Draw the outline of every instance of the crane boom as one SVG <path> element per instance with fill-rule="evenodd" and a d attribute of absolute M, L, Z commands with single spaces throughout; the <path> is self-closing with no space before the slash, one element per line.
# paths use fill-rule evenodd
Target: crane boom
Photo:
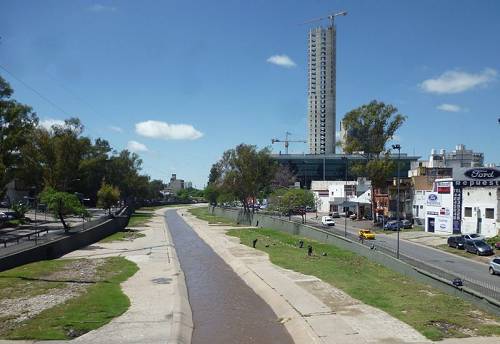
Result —
<path fill-rule="evenodd" d="M 286 132 L 285 135 L 285 139 L 276 139 L 274 138 L 271 140 L 272 144 L 277 143 L 284 143 L 285 150 L 285 154 L 288 154 L 288 151 L 289 143 L 292 142 L 306 143 L 308 141 L 302 140 L 289 140 L 289 138 L 288 138 L 291 134 L 290 132 Z"/>
<path fill-rule="evenodd" d="M 320 21 L 327 19 L 331 20 L 330 21 L 331 26 L 333 26 L 335 17 L 340 16 L 345 16 L 349 13 L 346 11 L 341 11 L 339 12 L 333 13 L 327 16 L 314 19 L 301 23 L 301 25 L 307 24 L 315 22 Z"/>

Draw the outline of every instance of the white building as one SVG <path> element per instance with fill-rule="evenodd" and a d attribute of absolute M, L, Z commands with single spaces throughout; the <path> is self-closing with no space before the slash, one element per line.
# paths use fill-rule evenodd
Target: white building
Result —
<path fill-rule="evenodd" d="M 455 150 L 448 152 L 444 149 L 440 149 L 439 151 L 432 149 L 428 161 L 419 161 L 412 163 L 411 169 L 414 169 L 418 167 L 437 168 L 451 168 L 474 167 L 479 167 L 484 166 L 484 154 L 468 149 L 462 144 L 458 144 L 455 148 Z"/>
<path fill-rule="evenodd" d="M 489 238 L 499 234 L 500 226 L 500 168 L 456 168 L 453 172 L 453 178 L 437 179 L 434 183 L 433 192 L 429 192 L 426 197 L 425 231 L 430 232 L 439 232 L 445 234 L 466 234 L 477 233 Z"/>
<path fill-rule="evenodd" d="M 318 208 L 318 212 L 344 212 L 348 210 L 358 214 L 369 214 L 371 211 L 371 182 L 367 181 L 363 178 L 360 178 L 356 181 L 312 181 L 311 186 L 311 190 L 319 201 Z"/>

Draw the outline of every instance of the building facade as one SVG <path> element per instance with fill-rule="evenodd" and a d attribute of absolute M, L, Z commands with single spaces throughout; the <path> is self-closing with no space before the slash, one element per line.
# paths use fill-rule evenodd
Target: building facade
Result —
<path fill-rule="evenodd" d="M 433 191 L 428 193 L 426 203 L 425 228 L 426 232 L 438 232 L 444 234 L 469 234 L 476 233 L 489 238 L 499 234 L 500 226 L 500 169 L 494 168 L 480 167 L 482 168 L 457 168 L 453 170 L 453 178 L 437 179 L 434 183 Z"/>
<path fill-rule="evenodd" d="M 484 166 L 484 153 L 476 152 L 470 149 L 466 149 L 465 145 L 459 143 L 452 152 L 448 152 L 444 149 L 440 149 L 438 152 L 436 149 L 432 149 L 428 161 L 420 161 L 411 169 L 417 169 L 419 166 L 436 170 L 449 168 L 478 167 Z"/>
<path fill-rule="evenodd" d="M 355 181 L 313 181 L 311 185 L 311 190 L 319 201 L 317 205 L 317 210 L 320 212 L 337 212 L 342 213 L 348 211 L 358 214 L 360 218 L 368 216 L 371 214 L 371 182 L 363 178 L 359 178 Z"/>
<path fill-rule="evenodd" d="M 335 26 L 329 25 L 327 28 L 319 27 L 310 30 L 308 38 L 308 141 L 310 154 L 335 154 L 336 114 L 336 30 Z"/>

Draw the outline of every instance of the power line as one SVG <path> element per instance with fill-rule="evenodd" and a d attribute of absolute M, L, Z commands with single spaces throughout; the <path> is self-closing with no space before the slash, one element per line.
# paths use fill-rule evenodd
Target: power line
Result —
<path fill-rule="evenodd" d="M 55 108 L 57 109 L 66 115 L 70 117 L 72 117 L 72 115 L 54 102 L 42 94 L 33 87 L 28 84 L 14 74 L 5 67 L 4 66 L 0 64 L 0 68 L 6 72 L 19 82 L 23 84 L 25 87 L 29 89 Z"/>

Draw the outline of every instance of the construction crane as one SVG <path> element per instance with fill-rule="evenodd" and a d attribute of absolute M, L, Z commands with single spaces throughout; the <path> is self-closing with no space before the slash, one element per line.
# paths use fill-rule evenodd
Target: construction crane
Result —
<path fill-rule="evenodd" d="M 347 15 L 347 11 L 340 11 L 342 12 L 333 13 L 325 17 L 322 17 L 310 20 L 302 23 L 302 25 L 311 23 L 324 20 L 326 19 L 330 20 L 330 24 L 333 28 L 334 24 L 334 21 L 335 17 L 340 16 L 345 16 Z"/>
<path fill-rule="evenodd" d="M 289 136 L 292 134 L 290 132 L 286 132 L 285 135 L 285 139 L 272 139 L 272 144 L 280 142 L 283 142 L 284 144 L 285 150 L 285 154 L 288 154 L 288 149 L 290 141 L 291 142 L 305 143 L 308 141 L 302 140 L 289 140 Z"/>

